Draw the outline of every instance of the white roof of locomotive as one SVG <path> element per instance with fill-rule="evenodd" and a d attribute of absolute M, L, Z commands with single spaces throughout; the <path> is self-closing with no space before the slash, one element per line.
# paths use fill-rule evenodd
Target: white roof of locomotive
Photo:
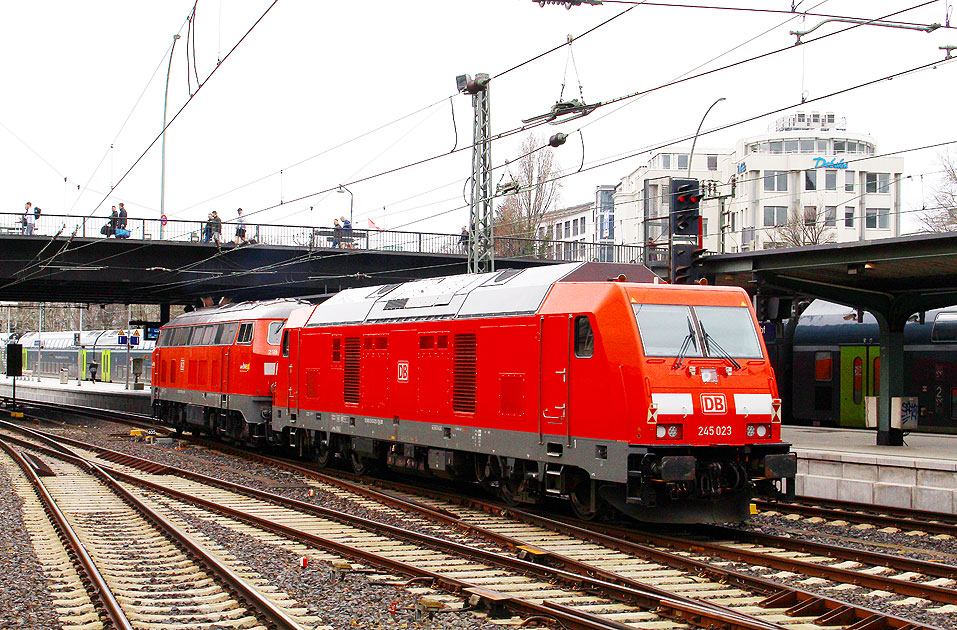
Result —
<path fill-rule="evenodd" d="M 538 310 L 552 285 L 581 267 L 583 263 L 572 263 L 528 268 L 520 270 L 513 269 L 483 274 L 468 274 L 426 279 L 400 284 L 344 290 L 315 308 L 305 325 L 311 327 L 346 324 L 519 315 L 534 313 Z"/>

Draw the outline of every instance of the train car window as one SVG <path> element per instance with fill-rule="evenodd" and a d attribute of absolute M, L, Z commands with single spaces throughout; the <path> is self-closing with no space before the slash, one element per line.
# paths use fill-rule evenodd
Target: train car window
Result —
<path fill-rule="evenodd" d="M 675 357 L 684 350 L 684 357 L 702 357 L 701 348 L 695 335 L 689 332 L 689 325 L 693 331 L 690 307 L 681 305 L 633 304 L 645 355 L 657 357 Z M 684 343 L 690 337 L 690 343 Z"/>
<path fill-rule="evenodd" d="M 815 352 L 815 380 L 828 382 L 832 380 L 833 376 L 833 360 L 830 352 Z"/>
<path fill-rule="evenodd" d="M 584 315 L 575 317 L 575 357 L 584 358 L 592 357 L 594 353 L 594 334 L 588 317 Z"/>
<path fill-rule="evenodd" d="M 174 329 L 171 345 L 178 346 L 182 346 L 187 345 L 190 333 L 190 327 L 185 326 Z"/>
<path fill-rule="evenodd" d="M 281 351 L 283 357 L 288 357 L 289 355 L 290 342 L 289 341 L 289 335 L 288 331 L 284 331 L 282 335 L 281 342 Z"/>
<path fill-rule="evenodd" d="M 267 338 L 267 344 L 272 345 L 279 345 L 281 339 L 283 327 L 286 320 L 272 322 L 269 324 Z"/>
<path fill-rule="evenodd" d="M 240 325 L 236 344 L 247 345 L 252 343 L 254 331 L 254 326 L 252 322 L 245 322 Z"/>
<path fill-rule="evenodd" d="M 880 381 L 880 357 L 876 357 L 872 363 L 873 374 L 872 385 L 872 395 L 878 395 L 879 391 Z"/>
<path fill-rule="evenodd" d="M 932 330 L 931 341 L 939 343 L 951 343 L 957 341 L 957 312 L 942 312 L 937 314 Z"/>
<path fill-rule="evenodd" d="M 229 323 L 221 324 L 217 334 L 216 345 L 232 345 L 237 333 L 239 325 L 233 321 Z"/>
<path fill-rule="evenodd" d="M 702 333 L 707 336 L 705 346 L 709 356 L 723 356 L 722 348 L 729 356 L 744 358 L 762 358 L 763 356 L 750 310 L 744 307 L 729 307 L 695 306 L 693 308 L 698 318 Z"/>
<path fill-rule="evenodd" d="M 205 332 L 205 326 L 196 326 L 192 328 L 191 334 L 189 340 L 189 346 L 195 346 L 202 345 L 203 339 Z"/>
<path fill-rule="evenodd" d="M 160 332 L 156 345 L 158 347 L 164 347 L 169 345 L 169 337 L 170 329 L 164 327 Z"/>
<path fill-rule="evenodd" d="M 204 327 L 204 332 L 203 336 L 202 345 L 213 345 L 214 343 L 217 329 L 217 325 L 208 325 Z"/>

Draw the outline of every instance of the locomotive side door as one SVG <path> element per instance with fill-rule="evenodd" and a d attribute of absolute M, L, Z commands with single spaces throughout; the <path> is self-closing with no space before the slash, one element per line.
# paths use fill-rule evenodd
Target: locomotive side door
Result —
<path fill-rule="evenodd" d="M 540 404 L 539 431 L 540 437 L 547 435 L 556 435 L 567 436 L 569 412 L 568 403 L 570 355 L 569 351 L 572 316 L 566 315 L 542 316 L 540 320 Z"/>
<path fill-rule="evenodd" d="M 229 362 L 231 346 L 226 346 L 221 349 L 222 353 L 220 364 L 220 409 L 224 411 L 228 409 L 228 401 L 229 383 L 230 367 Z"/>
<path fill-rule="evenodd" d="M 865 427 L 867 410 L 866 401 L 867 396 L 877 396 L 879 391 L 880 345 L 856 345 L 854 346 L 841 346 L 840 359 L 840 412 L 839 425 L 847 427 Z"/>
<path fill-rule="evenodd" d="M 295 329 L 288 329 L 283 332 L 282 343 L 282 353 L 284 357 L 288 357 L 287 390 L 287 413 L 290 419 L 295 420 L 299 412 L 298 404 L 299 396 L 298 360 L 299 348 L 299 331 Z"/>

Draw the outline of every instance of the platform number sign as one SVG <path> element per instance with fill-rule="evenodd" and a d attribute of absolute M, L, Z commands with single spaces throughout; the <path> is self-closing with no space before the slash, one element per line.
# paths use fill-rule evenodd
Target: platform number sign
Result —
<path fill-rule="evenodd" d="M 397 364 L 397 381 L 400 382 L 407 383 L 409 380 L 409 365 L 408 361 L 399 361 Z"/>

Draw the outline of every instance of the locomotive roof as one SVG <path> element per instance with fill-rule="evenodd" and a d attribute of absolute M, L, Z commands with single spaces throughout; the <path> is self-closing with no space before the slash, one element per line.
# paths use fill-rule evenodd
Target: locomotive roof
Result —
<path fill-rule="evenodd" d="M 621 267 L 590 263 L 570 263 L 521 269 L 510 269 L 484 274 L 466 274 L 420 280 L 404 283 L 345 290 L 340 292 L 314 309 L 305 326 L 311 327 L 357 323 L 522 315 L 535 313 L 541 306 L 550 288 L 557 282 L 595 279 L 604 271 L 603 279 L 607 279 L 610 270 L 616 275 Z M 629 265 L 631 273 L 646 268 Z"/>
<path fill-rule="evenodd" d="M 244 319 L 285 319 L 292 310 L 309 303 L 304 301 L 290 298 L 285 298 L 259 302 L 244 302 L 204 308 L 183 314 L 172 319 L 167 325 L 172 326 L 201 324 L 234 321 Z"/>

